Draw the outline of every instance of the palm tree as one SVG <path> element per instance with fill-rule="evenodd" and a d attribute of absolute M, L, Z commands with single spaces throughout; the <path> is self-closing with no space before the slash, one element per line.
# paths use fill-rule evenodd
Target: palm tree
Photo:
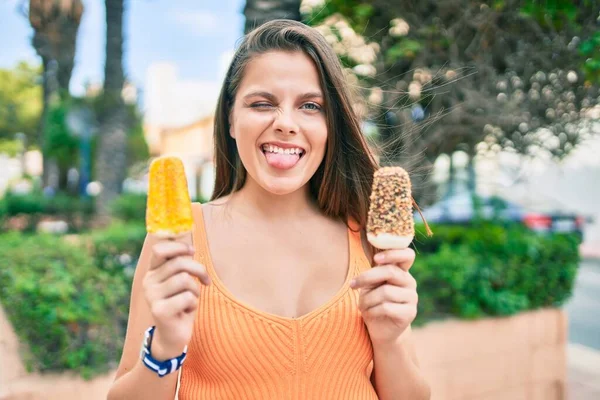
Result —
<path fill-rule="evenodd" d="M 82 0 L 30 0 L 28 16 L 31 25 L 34 30 L 34 35 L 32 41 L 33 46 L 42 60 L 46 72 L 52 60 L 56 62 L 56 78 L 59 89 L 68 90 L 74 63 L 75 49 L 77 33 L 84 9 Z"/>
<path fill-rule="evenodd" d="M 96 165 L 97 177 L 103 187 L 97 199 L 97 209 L 100 216 L 106 216 L 108 212 L 108 205 L 121 191 L 122 184 L 126 176 L 126 165 L 128 118 L 128 114 L 122 96 L 124 82 L 123 59 L 123 47 L 124 39 L 123 32 L 124 0 L 105 0 L 106 14 L 106 48 L 105 75 L 102 99 L 99 114 L 100 125 L 99 134 L 99 146 Z"/>
<path fill-rule="evenodd" d="M 49 104 L 59 92 L 68 92 L 69 85 L 74 64 L 75 49 L 77 34 L 84 8 L 82 0 L 29 0 L 27 15 L 34 32 L 31 43 L 42 60 L 43 70 L 43 108 L 38 131 L 38 143 L 40 148 L 44 149 L 45 140 L 44 135 L 44 123 L 46 119 Z M 44 185 L 48 184 L 48 173 L 50 169 L 51 160 L 44 156 Z"/>
<path fill-rule="evenodd" d="M 300 12 L 300 8 L 301 0 L 247 0 L 244 10 L 244 14 L 246 19 L 244 31 L 246 33 L 268 21 L 276 19 L 290 19 L 300 21 L 301 17 Z"/>

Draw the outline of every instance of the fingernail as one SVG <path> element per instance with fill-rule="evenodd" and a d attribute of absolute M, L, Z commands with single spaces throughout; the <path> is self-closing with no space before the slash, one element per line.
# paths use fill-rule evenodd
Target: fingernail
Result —
<path fill-rule="evenodd" d="M 374 256 L 374 260 L 377 262 L 383 262 L 385 260 L 385 256 L 381 253 L 379 253 Z"/>

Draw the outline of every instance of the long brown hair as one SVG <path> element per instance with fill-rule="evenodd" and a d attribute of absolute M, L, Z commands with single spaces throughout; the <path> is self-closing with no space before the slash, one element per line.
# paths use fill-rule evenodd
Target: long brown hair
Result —
<path fill-rule="evenodd" d="M 330 45 L 318 31 L 299 22 L 288 20 L 274 20 L 260 26 L 245 37 L 236 52 L 226 75 L 217 105 L 214 132 L 216 175 L 215 185 L 211 201 L 230 194 L 242 188 L 246 178 L 246 171 L 241 162 L 235 142 L 230 136 L 229 116 L 246 66 L 255 56 L 274 51 L 302 52 L 312 59 L 319 73 L 321 87 L 324 93 L 328 135 L 326 153 L 323 161 L 309 182 L 311 193 L 325 215 L 346 221 L 352 217 L 363 229 L 366 224 L 371 185 L 377 164 L 360 129 L 360 122 L 352 107 L 351 98 L 340 62 Z"/>

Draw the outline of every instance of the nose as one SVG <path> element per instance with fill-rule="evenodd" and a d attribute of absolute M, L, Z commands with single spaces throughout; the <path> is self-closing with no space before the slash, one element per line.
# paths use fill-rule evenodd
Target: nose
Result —
<path fill-rule="evenodd" d="M 276 132 L 284 134 L 297 134 L 299 131 L 299 127 L 294 119 L 293 115 L 293 111 L 279 110 L 276 114 L 274 121 L 273 126 Z"/>

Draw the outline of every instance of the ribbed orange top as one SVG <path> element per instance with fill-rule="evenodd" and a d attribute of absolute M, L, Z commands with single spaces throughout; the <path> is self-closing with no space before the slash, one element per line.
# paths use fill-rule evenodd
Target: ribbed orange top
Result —
<path fill-rule="evenodd" d="M 182 367 L 179 400 L 228 399 L 295 399 L 329 399 L 359 400 L 378 399 L 370 380 L 373 352 L 369 336 L 358 309 L 358 293 L 349 287 L 352 278 L 370 267 L 361 245 L 360 234 L 349 229 L 350 255 L 349 269 L 344 285 L 334 297 L 314 311 L 298 318 L 287 318 L 260 311 L 236 299 L 219 280 L 211 261 L 200 204 L 193 204 L 195 225 L 194 238 L 197 261 L 205 265 L 213 284 L 201 287 L 200 303 L 186 361 Z"/>

